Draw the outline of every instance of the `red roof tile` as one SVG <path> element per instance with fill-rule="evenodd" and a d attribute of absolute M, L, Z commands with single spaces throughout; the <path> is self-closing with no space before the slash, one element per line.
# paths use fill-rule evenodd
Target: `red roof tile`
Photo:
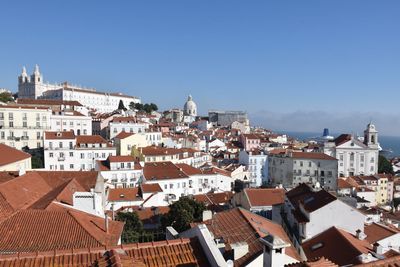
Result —
<path fill-rule="evenodd" d="M 109 233 L 106 233 L 104 226 L 104 219 L 96 216 L 66 208 L 62 208 L 56 211 L 40 210 L 22 210 L 17 212 L 0 223 L 0 251 L 5 252 L 26 252 L 41 251 L 57 249 L 65 249 L 95 247 L 110 245 L 116 245 L 122 231 L 123 223 L 113 221 L 109 222 Z"/>
<path fill-rule="evenodd" d="M 163 192 L 162 188 L 160 186 L 158 183 L 152 184 L 150 184 L 142 183 L 140 186 L 142 192 L 145 193 L 150 193 Z"/>
<path fill-rule="evenodd" d="M 139 188 L 135 187 L 137 188 L 121 188 L 109 189 L 108 200 L 109 201 L 139 201 L 143 199 L 138 195 Z"/>
<path fill-rule="evenodd" d="M 365 225 L 364 229 L 364 233 L 367 235 L 366 239 L 370 244 L 374 244 L 374 243 L 393 235 L 394 235 L 400 232 L 398 229 L 396 232 L 396 230 L 380 224 L 374 223 L 373 223 L 369 225 Z"/>
<path fill-rule="evenodd" d="M 365 240 L 360 240 L 349 233 L 335 227 L 331 227 L 331 228 L 303 243 L 302 247 L 307 258 L 311 258 L 324 257 L 341 266 L 344 265 L 360 263 L 358 256 L 372 252 L 372 246 Z"/>
<path fill-rule="evenodd" d="M 4 144 L 0 144 L 0 166 L 8 165 L 8 164 L 16 162 L 30 158 L 32 156 L 29 154 L 24 152 L 8 146 Z"/>
<path fill-rule="evenodd" d="M 171 162 L 159 162 L 155 163 L 145 163 L 143 170 L 144 175 L 145 179 L 149 181 L 154 180 L 175 179 L 180 179 L 189 178 L 184 172 L 180 170 L 181 169 Z"/>
<path fill-rule="evenodd" d="M 78 146 L 81 144 L 92 144 L 107 143 L 107 142 L 102 136 L 98 135 L 81 135 L 76 137 L 76 142 Z"/>
<path fill-rule="evenodd" d="M 284 203 L 285 195 L 285 190 L 283 189 L 252 189 L 248 188 L 250 189 L 245 189 L 244 192 L 248 199 L 251 206 L 270 206 Z"/>
<path fill-rule="evenodd" d="M 70 131 L 58 131 L 60 132 L 54 131 L 47 131 L 44 133 L 46 141 L 47 140 L 52 140 L 69 139 L 75 139 L 75 135 L 73 131 L 72 130 Z"/>
<path fill-rule="evenodd" d="M 124 139 L 133 135 L 134 135 L 134 133 L 130 133 L 123 131 L 121 132 L 116 136 L 114 137 L 117 139 Z"/>

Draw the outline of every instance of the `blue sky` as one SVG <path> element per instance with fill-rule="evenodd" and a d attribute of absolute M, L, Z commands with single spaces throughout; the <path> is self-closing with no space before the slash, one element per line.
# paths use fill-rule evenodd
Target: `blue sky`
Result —
<path fill-rule="evenodd" d="M 39 64 L 46 80 L 53 82 L 67 81 L 103 90 L 114 90 L 141 97 L 146 102 L 155 102 L 162 108 L 182 106 L 188 94 L 192 94 L 203 115 L 211 108 L 247 110 L 255 123 L 277 130 L 319 130 L 326 125 L 336 131 L 360 131 L 371 118 L 385 134 L 400 135 L 400 122 L 397 118 L 400 77 L 400 1 L 175 1 L 164 1 L 9 1 L 1 4 L 0 29 L 0 86 L 16 90 L 18 73 L 24 64 L 31 73 L 35 63 Z"/>

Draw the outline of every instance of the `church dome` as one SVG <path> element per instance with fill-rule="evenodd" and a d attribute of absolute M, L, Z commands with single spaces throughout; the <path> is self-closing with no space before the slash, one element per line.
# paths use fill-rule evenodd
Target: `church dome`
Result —
<path fill-rule="evenodd" d="M 197 116 L 197 106 L 193 99 L 191 95 L 189 95 L 187 100 L 184 106 L 184 115 L 191 116 Z"/>

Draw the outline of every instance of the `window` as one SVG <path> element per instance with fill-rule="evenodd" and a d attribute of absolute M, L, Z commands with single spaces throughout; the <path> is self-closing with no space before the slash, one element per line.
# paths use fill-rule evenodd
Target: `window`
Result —
<path fill-rule="evenodd" d="M 72 157 L 73 157 L 74 152 L 73 154 L 73 152 L 69 152 L 69 156 Z"/>
<path fill-rule="evenodd" d="M 85 168 L 85 164 L 81 164 L 81 169 L 84 170 Z"/>
<path fill-rule="evenodd" d="M 37 139 L 41 139 L 41 132 L 37 132 Z"/>
<path fill-rule="evenodd" d="M 354 161 L 354 153 L 350 153 L 350 161 Z"/>
<path fill-rule="evenodd" d="M 364 162 L 364 155 L 362 153 L 360 156 L 360 162 Z"/>
<path fill-rule="evenodd" d="M 74 169 L 74 164 L 70 164 L 70 169 Z"/>
<path fill-rule="evenodd" d="M 52 158 L 53 158 L 54 154 L 53 156 L 53 153 L 49 153 L 49 157 Z"/>
<path fill-rule="evenodd" d="M 164 189 L 168 189 L 168 185 L 166 183 L 164 186 Z"/>
<path fill-rule="evenodd" d="M 26 128 L 27 126 L 27 122 L 25 121 L 23 121 L 23 127 Z"/>
<path fill-rule="evenodd" d="M 325 176 L 325 172 L 323 171 L 321 171 L 321 176 Z"/>
<path fill-rule="evenodd" d="M 81 160 L 82 159 L 86 158 L 84 157 L 84 153 L 81 153 L 80 156 Z"/>
<path fill-rule="evenodd" d="M 2 131 L 1 134 L 1 139 L 5 139 L 5 132 Z"/>
<path fill-rule="evenodd" d="M 303 167 L 303 161 L 300 161 L 300 166 Z"/>
<path fill-rule="evenodd" d="M 9 127 L 14 127 L 13 121 L 9 121 Z"/>
<path fill-rule="evenodd" d="M 9 113 L 9 120 L 13 120 L 13 117 L 14 119 L 13 113 Z"/>

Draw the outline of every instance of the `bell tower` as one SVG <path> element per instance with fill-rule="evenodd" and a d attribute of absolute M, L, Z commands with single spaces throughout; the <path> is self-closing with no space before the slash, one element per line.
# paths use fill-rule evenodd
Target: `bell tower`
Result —
<path fill-rule="evenodd" d="M 367 126 L 366 130 L 364 132 L 364 144 L 371 148 L 379 148 L 378 136 L 378 132 L 376 129 L 375 125 L 371 123 L 370 122 Z"/>

